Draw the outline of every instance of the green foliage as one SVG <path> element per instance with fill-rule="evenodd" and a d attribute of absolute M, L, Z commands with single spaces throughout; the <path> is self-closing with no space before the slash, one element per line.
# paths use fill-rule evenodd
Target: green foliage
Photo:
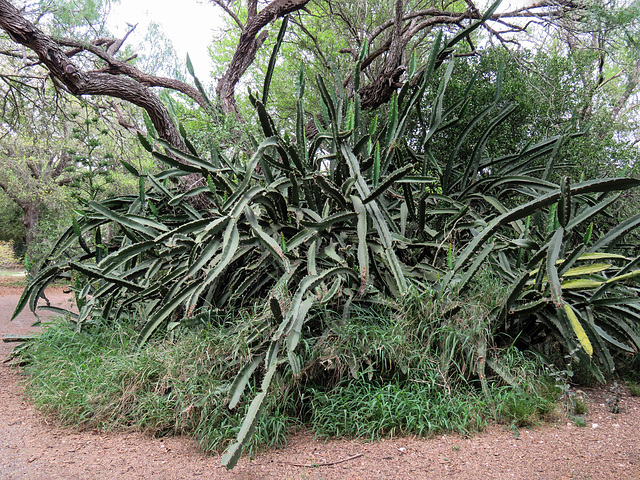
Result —
<path fill-rule="evenodd" d="M 610 348 L 638 351 L 640 342 L 633 328 L 639 318 L 635 280 L 637 259 L 616 253 L 614 263 L 592 265 L 602 252 L 613 248 L 640 223 L 637 215 L 607 231 L 591 225 L 616 199 L 615 193 L 639 186 L 640 181 L 624 177 L 574 182 L 548 174 L 564 167 L 557 159 L 560 145 L 577 135 L 559 135 L 544 140 L 515 142 L 509 152 L 492 147 L 496 133 L 516 108 L 500 101 L 500 90 L 467 122 L 465 114 L 474 100 L 470 92 L 450 105 L 444 100 L 456 65 L 449 58 L 453 44 L 437 37 L 425 68 L 393 98 L 387 110 L 369 124 L 361 113 L 358 95 L 351 99 L 316 76 L 316 87 L 323 104 L 319 133 L 312 139 L 306 139 L 304 111 L 305 75 L 298 75 L 296 89 L 296 135 L 283 134 L 263 102 L 251 96 L 265 138 L 255 141 L 252 156 L 226 155 L 214 146 L 206 157 L 177 151 L 162 141 L 140 137 L 143 143 L 167 168 L 154 176 L 127 168 L 141 179 L 139 193 L 88 204 L 54 248 L 53 254 L 23 295 L 17 309 L 35 305 L 45 286 L 56 278 L 75 278 L 80 311 L 73 321 L 86 330 L 99 321 L 114 326 L 123 318 L 137 318 L 138 345 L 209 315 L 228 314 L 256 304 L 261 308 L 245 330 L 233 332 L 246 341 L 245 357 L 228 365 L 223 390 L 229 397 L 229 407 L 246 413 L 236 439 L 222 459 L 232 469 L 272 400 L 273 383 L 285 377 L 299 378 L 322 363 L 327 348 L 340 368 L 333 383 L 338 389 L 345 371 L 357 378 L 389 380 L 379 388 L 355 383 L 351 386 L 364 399 L 399 396 L 404 419 L 425 414 L 407 406 L 427 390 L 397 385 L 402 381 L 431 381 L 434 361 L 444 382 L 475 379 L 494 410 L 517 423 L 542 413 L 545 407 L 522 386 L 496 347 L 517 344 L 531 350 L 552 335 L 560 347 L 578 358 L 596 373 L 614 369 Z M 353 312 L 376 312 L 376 306 L 396 304 L 411 311 L 411 294 L 433 303 L 440 315 L 412 316 L 418 338 L 374 320 L 370 326 Z M 487 379 L 493 374 L 525 393 L 496 400 Z M 499 287 L 461 315 L 466 291 L 488 292 L 487 282 Z M 393 418 L 367 417 L 382 433 L 402 430 Z M 206 184 L 187 191 L 178 187 L 178 179 L 191 173 L 206 180 Z M 427 104 L 425 94 L 438 66 L 445 68 L 436 92 Z M 318 395 L 317 408 L 336 416 L 330 401 L 321 403 L 328 390 Z M 417 342 L 434 357 L 412 357 Z M 445 407 L 438 415 L 446 420 L 454 414 Z M 354 411 L 366 410 L 366 403 L 349 404 Z M 254 397 L 248 404 L 243 400 L 246 390 Z M 383 339 L 374 352 L 375 335 Z M 76 244 L 83 250 L 78 254 L 69 249 Z M 477 423 L 462 421 L 460 429 Z"/>
<path fill-rule="evenodd" d="M 114 181 L 113 167 L 114 161 L 113 156 L 104 146 L 104 141 L 109 133 L 108 129 L 99 129 L 100 119 L 87 104 L 83 103 L 79 112 L 75 116 L 76 124 L 73 128 L 72 138 L 77 140 L 78 150 L 70 149 L 69 153 L 73 157 L 66 171 L 72 174 L 71 186 L 71 194 L 76 198 L 86 200 L 94 200 L 104 195 Z"/>
<path fill-rule="evenodd" d="M 224 399 L 229 378 L 228 366 L 241 359 L 246 352 L 243 336 L 229 336 L 226 329 L 206 329 L 180 336 L 175 342 L 150 343 L 141 350 L 137 348 L 134 329 L 128 322 L 91 328 L 89 336 L 63 321 L 45 327 L 42 335 L 21 351 L 22 359 L 26 361 L 25 372 L 28 376 L 27 394 L 41 411 L 54 416 L 63 424 L 105 430 L 135 428 L 152 435 L 193 434 L 204 452 L 221 452 L 238 433 L 242 417 L 229 412 Z M 279 400 L 272 399 L 266 409 L 267 415 L 258 426 L 256 435 L 248 447 L 282 445 L 285 441 L 285 434 L 295 420 L 279 411 L 291 409 Z"/>
<path fill-rule="evenodd" d="M 136 344 L 136 321 L 123 319 L 118 324 L 97 322 L 81 331 L 71 323 L 61 320 L 44 326 L 42 335 L 25 345 L 20 353 L 27 379 L 26 394 L 41 411 L 54 417 L 63 424 L 107 431 L 133 428 L 155 436 L 178 434 L 194 436 L 204 452 L 223 452 L 242 429 L 242 419 L 248 412 L 251 404 L 242 400 L 235 411 L 229 409 L 235 367 L 245 365 L 251 354 L 251 336 L 262 323 L 258 310 L 224 315 L 201 315 L 187 328 L 174 329 L 170 339 L 151 340 L 141 348 Z M 427 437 L 442 432 L 457 431 L 465 434 L 482 429 L 492 419 L 524 424 L 513 400 L 526 400 L 528 409 L 540 413 L 549 408 L 549 397 L 545 395 L 536 366 L 513 349 L 508 353 L 513 371 L 522 381 L 515 387 L 492 382 L 489 398 L 484 397 L 451 361 L 432 349 L 424 348 L 414 326 L 421 319 L 409 317 L 406 308 L 377 314 L 359 311 L 345 328 L 337 316 L 329 314 L 326 320 L 333 327 L 305 340 L 301 355 L 306 367 L 300 377 L 284 372 L 272 379 L 279 395 L 267 397 L 253 436 L 246 447 L 251 453 L 259 448 L 283 445 L 291 428 L 304 424 L 322 436 L 349 436 L 373 439 L 403 434 L 414 434 Z M 246 386 L 250 393 L 257 393 L 259 382 L 252 381 Z M 453 325 L 445 335 L 460 335 Z M 362 363 L 363 369 L 352 369 L 356 360 Z M 386 335 L 377 343 L 373 342 L 378 335 Z M 397 326 L 388 333 L 391 322 Z M 385 352 L 378 352 L 384 343 Z"/>
<path fill-rule="evenodd" d="M 498 414 L 498 418 L 504 423 L 508 423 L 516 427 L 523 427 L 536 425 L 552 414 L 555 408 L 555 398 L 546 398 L 541 396 L 536 393 L 529 393 L 515 390 L 505 389 L 496 394 L 496 402 Z"/>
<path fill-rule="evenodd" d="M 465 435 L 481 429 L 485 426 L 485 404 L 479 395 L 471 389 L 467 391 L 462 390 L 453 395 L 447 395 L 443 388 L 436 386 L 428 378 L 422 383 L 398 383 L 392 382 L 381 384 L 364 379 L 351 380 L 328 391 L 311 390 L 310 408 L 312 412 L 311 423 L 313 429 L 323 436 L 339 437 L 343 436 L 362 437 L 372 441 L 384 436 L 415 435 L 427 437 L 443 432 L 456 432 Z"/>
<path fill-rule="evenodd" d="M 19 206 L 1 190 L 0 193 L 0 241 L 12 241 L 20 253 L 23 253 L 24 248 L 25 228 L 22 219 L 23 213 Z"/>
<path fill-rule="evenodd" d="M 65 36 L 78 39 L 92 40 L 95 35 L 105 35 L 105 29 L 104 20 L 112 2 L 117 4 L 118 0 L 57 0 L 50 2 L 35 2 L 26 6 L 27 15 L 33 17 L 33 21 L 41 28 L 45 25 L 50 32 L 59 37 Z"/>

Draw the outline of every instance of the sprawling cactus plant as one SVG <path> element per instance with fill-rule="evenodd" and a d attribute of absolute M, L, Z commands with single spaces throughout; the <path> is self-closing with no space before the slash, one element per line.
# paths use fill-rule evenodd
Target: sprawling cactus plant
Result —
<path fill-rule="evenodd" d="M 107 322 L 123 317 L 141 318 L 140 343 L 163 327 L 178 325 L 209 309 L 231 310 L 259 303 L 268 307 L 252 343 L 252 357 L 229 384 L 229 407 L 235 408 L 256 371 L 262 373 L 259 391 L 252 401 L 238 438 L 222 460 L 229 468 L 235 464 L 261 412 L 272 379 L 278 369 L 289 368 L 298 375 L 302 366 L 297 350 L 315 308 L 324 304 L 349 316 L 350 306 L 400 296 L 411 287 L 442 296 L 454 295 L 470 283 L 480 268 L 489 265 L 512 288 L 502 308 L 497 310 L 493 334 L 534 344 L 550 332 L 571 350 L 578 350 L 588 364 L 613 369 L 609 346 L 637 352 L 640 340 L 633 326 L 639 318 L 637 287 L 626 283 L 636 275 L 639 259 L 603 252 L 640 223 L 639 215 L 609 232 L 592 233 L 591 220 L 617 198 L 609 194 L 639 185 L 634 179 L 600 179 L 570 185 L 568 181 L 552 182 L 551 171 L 562 136 L 527 145 L 513 154 L 495 159 L 486 152 L 494 130 L 514 109 L 501 103 L 499 95 L 452 140 L 445 159 L 430 146 L 464 118 L 470 95 L 445 108 L 446 85 L 454 71 L 451 48 L 464 34 L 446 42 L 437 37 L 426 65 L 419 72 L 414 58 L 409 73 L 414 78 L 393 98 L 382 121 L 366 122 L 357 97 L 343 98 L 318 77 L 316 83 L 323 101 L 323 120 L 314 139 L 305 137 L 304 99 L 305 81 L 303 70 L 296 82 L 297 119 L 295 135 L 282 135 L 266 109 L 268 82 L 261 99 L 252 97 L 264 136 L 245 163 L 213 148 L 208 158 L 178 151 L 158 140 L 141 139 L 145 145 L 168 168 L 153 176 L 125 166 L 140 179 L 140 194 L 89 203 L 55 247 L 50 257 L 24 293 L 18 311 L 28 303 L 34 310 L 47 284 L 58 278 L 79 278 L 77 293 L 79 313 L 72 318 L 81 326 L 97 317 Z M 460 152 L 471 130 L 486 124 L 470 158 L 461 158 Z M 195 174 L 206 180 L 206 185 L 187 192 L 177 187 L 177 177 Z M 445 66 L 434 102 L 426 106 L 424 96 L 440 64 Z M 481 347 L 484 358 L 489 337 Z"/>

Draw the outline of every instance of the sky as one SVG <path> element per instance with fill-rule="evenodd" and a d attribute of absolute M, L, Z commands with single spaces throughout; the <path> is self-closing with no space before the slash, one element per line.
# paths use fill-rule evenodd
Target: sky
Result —
<path fill-rule="evenodd" d="M 221 12 L 214 5 L 198 0 L 120 0 L 119 4 L 114 4 L 109 15 L 110 30 L 117 36 L 124 35 L 128 29 L 127 24 L 138 24 L 137 28 L 128 40 L 130 45 L 134 46 L 143 39 L 151 22 L 157 23 L 165 34 L 171 41 L 178 54 L 183 61 L 188 53 L 193 63 L 196 74 L 203 82 L 208 80 L 211 62 L 207 50 L 212 38 L 214 29 L 219 28 L 220 22 L 219 16 Z"/>

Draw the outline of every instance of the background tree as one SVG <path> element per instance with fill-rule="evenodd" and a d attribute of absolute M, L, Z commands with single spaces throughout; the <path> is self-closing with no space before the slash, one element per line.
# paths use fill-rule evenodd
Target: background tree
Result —
<path fill-rule="evenodd" d="M 57 38 L 40 30 L 6 0 L 0 2 L 0 26 L 10 37 L 12 41 L 28 48 L 38 56 L 37 64 L 44 66 L 60 85 L 74 95 L 104 95 L 119 98 L 145 109 L 160 137 L 184 152 L 185 146 L 169 114 L 156 95 L 147 87 L 154 86 L 172 89 L 187 95 L 203 107 L 208 108 L 207 101 L 199 90 L 181 81 L 144 73 L 118 54 L 126 36 L 121 39 L 94 38 L 91 42 L 66 38 Z M 433 28 L 445 26 L 459 29 L 482 15 L 474 4 L 452 3 L 439 8 L 419 2 L 414 3 L 397 0 L 389 5 L 394 18 L 381 18 L 371 26 L 371 32 L 355 32 L 351 48 L 356 52 L 363 43 L 368 43 L 371 52 L 360 65 L 370 79 L 362 88 L 363 107 L 372 107 L 387 102 L 394 91 L 402 85 L 401 78 L 406 68 L 402 62 L 410 57 L 410 43 L 429 33 Z M 245 16 L 239 16 L 235 9 L 236 3 L 214 2 L 227 12 L 240 31 L 240 37 L 230 62 L 216 87 L 222 111 L 226 113 L 236 112 L 235 101 L 235 88 L 239 80 L 254 59 L 256 53 L 266 38 L 266 28 L 277 18 L 300 11 L 309 4 L 308 0 L 272 0 L 259 10 L 257 0 L 248 3 Z M 506 19 L 534 17 L 542 20 L 557 18 L 575 7 L 569 2 L 543 2 L 510 13 L 494 14 L 491 20 L 510 27 Z M 14 48 L 5 52 L 15 57 L 21 55 Z M 92 58 L 93 62 L 85 63 L 83 58 Z"/>
<path fill-rule="evenodd" d="M 72 219 L 73 209 L 83 202 L 95 200 L 136 190 L 139 184 L 121 165 L 120 160 L 126 160 L 141 170 L 156 168 L 150 157 L 130 135 L 123 136 L 118 119 L 112 117 L 112 106 L 106 108 L 71 99 L 56 99 L 55 94 L 47 90 L 40 93 L 52 99 L 51 108 L 41 108 L 41 103 L 30 104 L 26 97 L 20 98 L 25 108 L 15 117 L 7 118 L 1 129 L 0 144 L 3 154 L 1 160 L 0 189 L 22 212 L 23 233 L 15 233 L 17 242 L 27 254 L 27 263 L 29 268 L 40 262 L 56 238 Z"/>

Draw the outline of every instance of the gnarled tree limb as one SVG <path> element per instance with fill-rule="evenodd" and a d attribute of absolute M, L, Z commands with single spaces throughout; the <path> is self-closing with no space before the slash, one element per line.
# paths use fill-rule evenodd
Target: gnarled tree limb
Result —
<path fill-rule="evenodd" d="M 241 77 L 252 63 L 258 50 L 262 45 L 268 34 L 263 28 L 277 18 L 281 17 L 305 7 L 310 0 L 273 0 L 260 11 L 257 11 L 257 1 L 249 2 L 248 18 L 244 24 L 236 50 L 228 68 L 223 76 L 219 81 L 216 89 L 219 96 L 223 112 L 227 114 L 232 113 L 238 116 L 237 106 L 235 100 L 235 87 Z"/>
<path fill-rule="evenodd" d="M 89 95 L 102 95 L 121 99 L 140 107 L 147 112 L 159 136 L 180 150 L 186 150 L 185 145 L 165 106 L 144 82 L 154 86 L 153 78 L 146 78 L 140 71 L 138 76 L 122 62 L 114 61 L 113 66 L 120 74 L 126 71 L 129 77 L 119 76 L 107 73 L 82 71 L 64 51 L 62 45 L 44 33 L 23 17 L 17 9 L 6 0 L 0 0 L 0 26 L 15 42 L 23 45 L 33 51 L 52 76 L 71 93 L 76 96 Z M 102 52 L 101 58 L 109 63 L 114 58 L 105 50 L 95 47 Z M 171 82 L 169 88 L 175 88 L 176 84 Z"/>

